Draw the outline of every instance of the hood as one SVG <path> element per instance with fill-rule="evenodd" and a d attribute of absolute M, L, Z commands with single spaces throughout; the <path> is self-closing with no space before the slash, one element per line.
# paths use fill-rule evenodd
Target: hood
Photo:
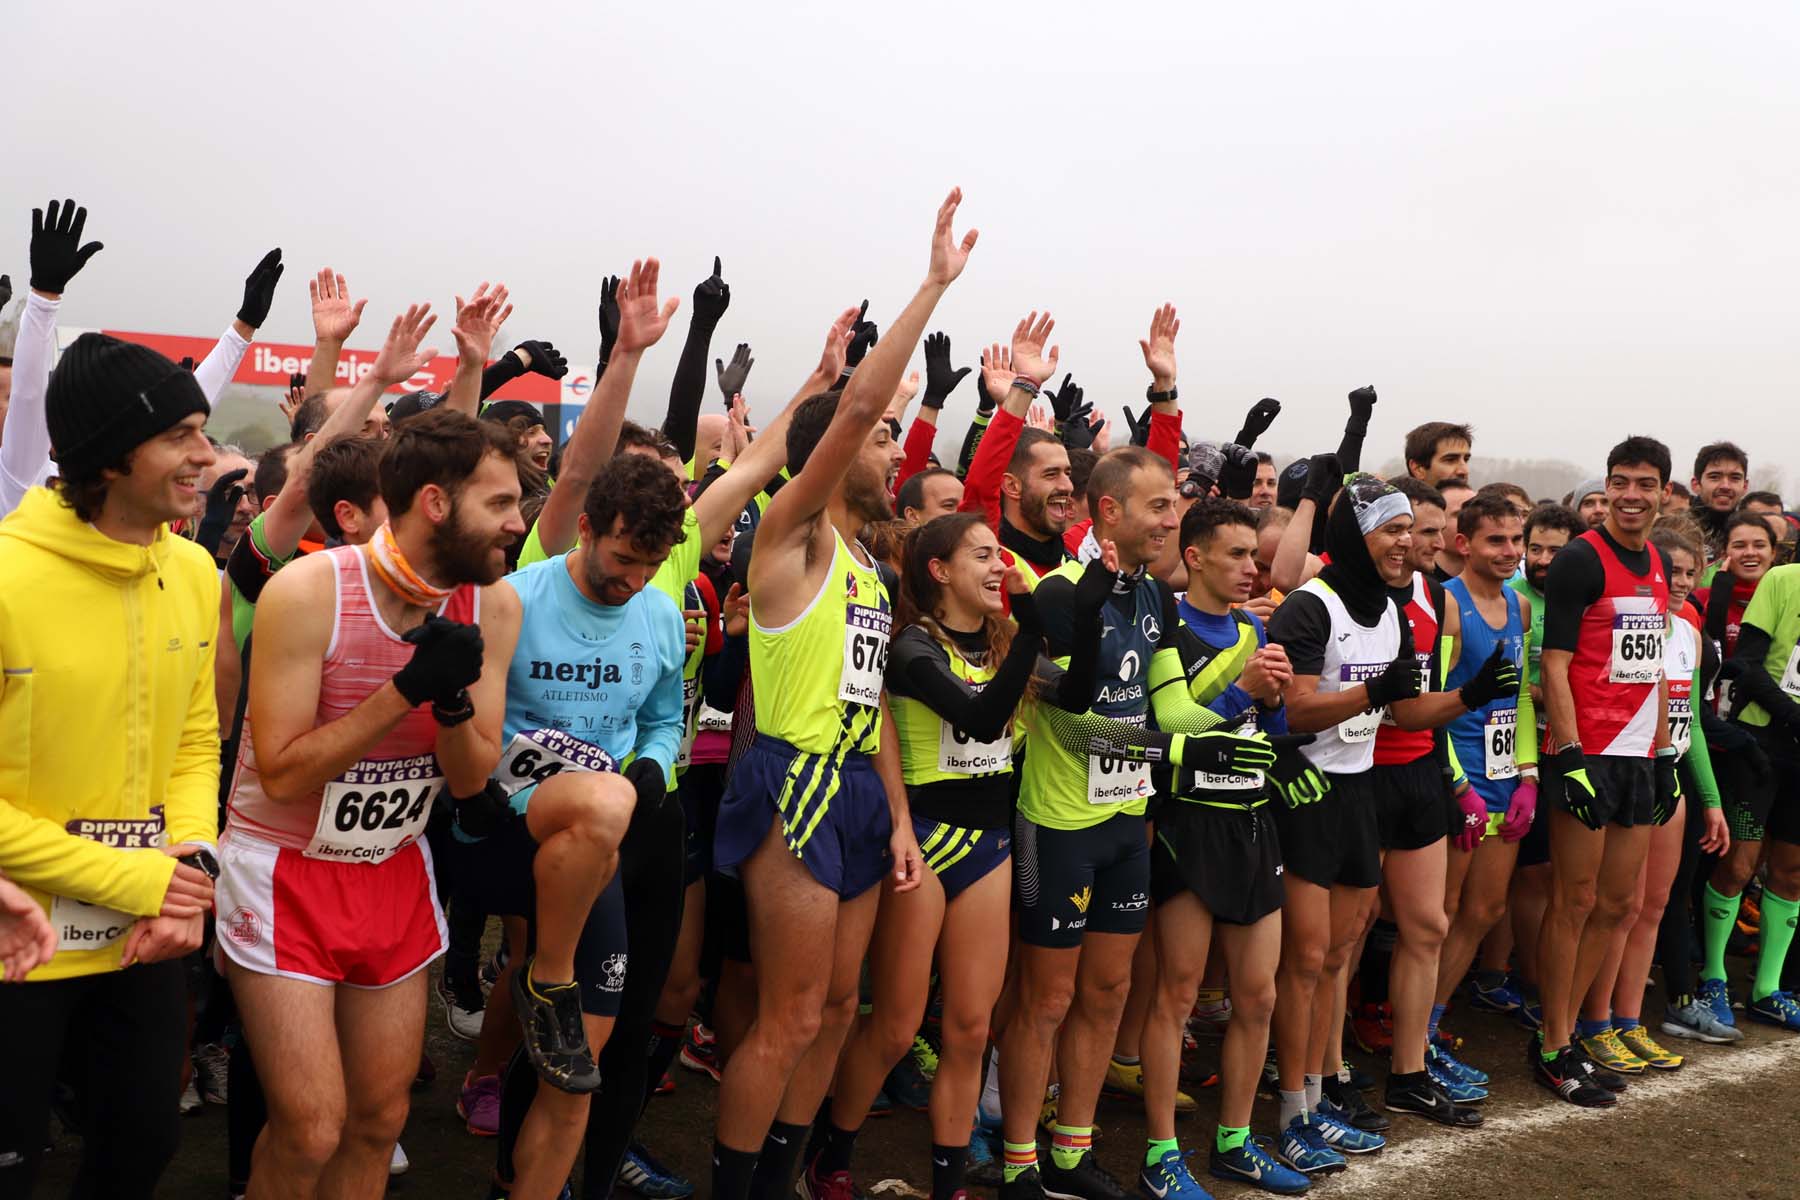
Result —
<path fill-rule="evenodd" d="M 1356 620 L 1366 626 L 1377 624 L 1388 602 L 1390 588 L 1373 563 L 1364 536 L 1361 519 L 1366 513 L 1371 520 L 1395 505 L 1392 497 L 1398 497 L 1402 505 L 1408 504 L 1398 490 L 1372 475 L 1358 474 L 1349 477 L 1327 516 L 1325 542 L 1331 561 L 1321 572 L 1321 578 L 1337 593 Z M 1375 528 L 1392 518 L 1382 516 Z"/>
<path fill-rule="evenodd" d="M 166 525 L 160 528 L 152 545 L 148 547 L 117 541 L 99 532 L 94 526 L 79 519 L 54 491 L 42 487 L 30 489 L 17 509 L 0 522 L 0 538 L 14 539 L 75 563 L 120 586 L 152 573 L 159 573 L 173 551 L 175 538 Z"/>

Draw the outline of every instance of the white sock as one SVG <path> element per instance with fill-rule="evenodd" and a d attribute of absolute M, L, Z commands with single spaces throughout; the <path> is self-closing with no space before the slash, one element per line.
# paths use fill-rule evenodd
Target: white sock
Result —
<path fill-rule="evenodd" d="M 1285 1129 L 1295 1117 L 1308 1111 L 1306 1091 L 1279 1091 L 1280 1107 L 1280 1125 Z"/>
<path fill-rule="evenodd" d="M 1308 1111 L 1317 1110 L 1322 1098 L 1322 1075 L 1308 1074 L 1304 1076 L 1305 1095 Z"/>
<path fill-rule="evenodd" d="M 979 1103 L 982 1113 L 993 1119 L 997 1119 L 1001 1113 L 999 1056 L 997 1046 L 990 1049 L 987 1073 Z"/>

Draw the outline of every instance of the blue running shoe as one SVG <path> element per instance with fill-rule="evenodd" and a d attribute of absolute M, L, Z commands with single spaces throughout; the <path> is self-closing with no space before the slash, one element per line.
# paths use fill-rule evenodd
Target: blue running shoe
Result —
<path fill-rule="evenodd" d="M 1791 993 L 1778 990 L 1768 995 L 1751 1001 L 1746 1009 L 1747 1013 L 1756 1020 L 1795 1032 L 1800 1032 L 1800 1005 Z"/>
<path fill-rule="evenodd" d="M 1216 1178 L 1245 1183 L 1279 1195 L 1298 1195 L 1309 1190 L 1310 1180 L 1275 1158 L 1252 1136 L 1234 1150 L 1221 1152 L 1215 1146 L 1210 1155 L 1209 1172 Z"/>
<path fill-rule="evenodd" d="M 1534 1032 L 1540 1030 L 1542 1026 L 1542 1013 L 1541 1002 L 1522 997 L 1520 1007 L 1512 1013 L 1516 1021 L 1526 1029 Z"/>
<path fill-rule="evenodd" d="M 1281 1133 L 1278 1150 L 1282 1158 L 1297 1171 L 1307 1174 L 1341 1171 L 1347 1166 L 1344 1156 L 1326 1145 L 1317 1126 L 1310 1122 L 1305 1112 L 1295 1117 Z"/>
<path fill-rule="evenodd" d="M 1463 1062 L 1448 1051 L 1436 1046 L 1430 1046 L 1427 1050 L 1427 1063 L 1434 1061 L 1444 1070 L 1463 1082 L 1485 1088 L 1489 1083 L 1489 1075 Z"/>
<path fill-rule="evenodd" d="M 1212 1200 L 1211 1195 L 1194 1179 L 1185 1162 L 1188 1152 L 1175 1149 L 1164 1153 L 1155 1165 L 1145 1165 L 1141 1170 L 1138 1184 L 1140 1193 L 1149 1200 Z"/>
<path fill-rule="evenodd" d="M 1322 1100 L 1318 1108 L 1312 1110 L 1312 1121 L 1325 1144 L 1343 1154 L 1363 1154 L 1381 1150 L 1386 1144 L 1385 1138 L 1380 1134 L 1363 1130 L 1350 1123 L 1348 1116 L 1328 1100 Z"/>
<path fill-rule="evenodd" d="M 1706 1004 L 1711 1010 L 1718 1023 L 1733 1028 L 1736 1024 L 1726 980 L 1721 978 L 1701 978 L 1695 998 Z"/>
<path fill-rule="evenodd" d="M 994 1152 L 995 1139 L 978 1125 L 973 1130 L 969 1145 L 965 1177 L 968 1183 L 983 1187 L 998 1188 L 1003 1181 L 1003 1174 Z"/>
<path fill-rule="evenodd" d="M 1455 1105 L 1462 1106 L 1481 1102 L 1489 1096 L 1486 1088 L 1469 1083 L 1455 1076 L 1434 1061 L 1428 1051 L 1427 1060 L 1427 1072 L 1431 1080 L 1437 1084 Z"/>
<path fill-rule="evenodd" d="M 618 1182 L 626 1189 L 649 1200 L 684 1200 L 695 1193 L 694 1185 L 659 1162 L 640 1143 L 633 1143 L 629 1147 L 619 1169 Z"/>
<path fill-rule="evenodd" d="M 1485 987 L 1478 974 L 1471 982 L 1470 1004 L 1473 1008 L 1489 1012 L 1506 1014 L 1515 1012 L 1525 1000 L 1523 996 L 1509 975 L 1503 976 L 1499 983 L 1492 987 Z"/>

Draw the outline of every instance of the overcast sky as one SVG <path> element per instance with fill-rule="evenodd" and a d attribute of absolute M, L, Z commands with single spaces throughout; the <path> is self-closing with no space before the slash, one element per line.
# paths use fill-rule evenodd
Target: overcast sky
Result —
<path fill-rule="evenodd" d="M 69 289 L 65 323 L 210 336 L 236 311 L 244 275 L 271 245 L 290 263 L 264 337 L 310 342 L 305 272 L 329 263 L 372 301 L 356 342 L 373 348 L 397 306 L 504 279 L 518 302 L 505 336 L 549 338 L 591 370 L 599 277 L 655 253 L 683 308 L 639 375 L 632 415 L 658 418 L 696 284 L 719 253 L 734 297 L 714 350 L 753 343 L 752 405 L 769 415 L 806 374 L 834 312 L 867 296 L 883 328 L 923 274 L 934 207 L 953 183 L 967 195 L 958 224 L 982 230 L 972 264 L 935 316 L 963 365 L 1031 308 L 1054 311 L 1065 364 L 1107 412 L 1140 403 L 1147 378 L 1136 343 L 1160 300 L 1180 307 L 1180 387 L 1190 433 L 1226 437 L 1258 396 L 1284 401 L 1266 446 L 1295 454 L 1333 447 L 1351 387 L 1372 382 L 1381 393 L 1366 462 L 1390 457 L 1407 428 L 1429 418 L 1473 421 L 1481 456 L 1561 456 L 1595 468 L 1625 432 L 1653 432 L 1673 445 L 1680 478 L 1700 441 L 1731 435 L 1799 483 L 1795 270 L 1800 244 L 1800 11 L 1790 5 L 1522 4 L 1479 10 L 1438 4 L 1106 5 L 426 3 L 8 5 L 10 121 L 0 215 L 0 269 L 25 279 L 30 207 L 70 194 L 90 207 L 89 235 L 108 245 Z M 974 397 L 965 380 L 945 422 L 959 431 Z M 447 315 L 432 339 L 450 350 Z"/>

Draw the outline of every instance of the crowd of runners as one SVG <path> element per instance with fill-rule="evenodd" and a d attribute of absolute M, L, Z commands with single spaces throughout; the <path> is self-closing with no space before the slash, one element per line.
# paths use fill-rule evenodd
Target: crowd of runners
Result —
<path fill-rule="evenodd" d="M 280 250 L 255 265 L 234 322 L 198 365 L 95 332 L 56 350 L 62 302 L 100 248 L 72 200 L 33 212 L 28 283 L 0 394 L 0 814 L 0 1196 L 31 1195 L 57 1119 L 81 1144 L 75 1195 L 148 1197 L 178 1149 L 181 1111 L 226 1104 L 232 1195 L 374 1197 L 407 1165 L 402 1139 L 429 1018 L 473 1044 L 456 1108 L 492 1162 L 492 1195 L 856 1199 L 857 1139 L 873 1110 L 914 1106 L 930 1113 L 932 1200 L 993 1186 L 1005 1200 L 1203 1200 L 1208 1176 L 1287 1195 L 1383 1146 L 1392 1122 L 1409 1117 L 1477 1138 L 1490 1077 L 1440 1024 L 1453 1009 L 1510 1014 L 1546 1103 L 1612 1108 L 1702 1044 L 1730 1046 L 1747 1020 L 1800 1032 L 1789 951 L 1800 906 L 1800 565 L 1789 565 L 1800 521 L 1749 482 L 1749 454 L 1725 440 L 1677 461 L 1625 402 L 1588 416 L 1620 432 L 1596 476 L 1553 498 L 1481 476 L 1471 425 L 1434 421 L 1403 435 L 1404 471 L 1386 480 L 1362 468 L 1378 395 L 1352 390 L 1340 441 L 1282 469 L 1257 445 L 1282 405 L 1183 422 L 1174 306 L 1156 308 L 1141 343 L 1147 397 L 1116 429 L 1060 368 L 1051 314 L 1033 311 L 969 366 L 931 316 L 977 250 L 952 190 L 936 214 L 923 281 L 885 326 L 851 306 L 830 321 L 815 369 L 753 424 L 750 347 L 712 348 L 732 297 L 719 264 L 697 288 L 660 425 L 626 420 L 636 372 L 676 317 L 654 257 L 604 283 L 594 392 L 560 448 L 532 405 L 487 397 L 526 371 L 561 378 L 567 358 L 541 339 L 496 352 L 509 295 L 485 284 L 454 304 L 455 378 L 445 392 L 397 391 L 431 358 L 429 304 L 398 312 L 365 375 L 339 368 L 365 307 L 330 269 L 307 281 L 317 345 L 283 406 L 292 437 L 253 458 L 208 438 L 207 417 L 279 294 Z M 676 1060 L 719 1079 L 711 1180 L 682 1180 L 633 1131 Z M 1137 1179 L 1111 1176 L 1090 1150 L 1101 1092 L 1141 1097 L 1147 1136 Z M 939 429 L 945 402 L 971 374 L 977 414 L 967 431 Z M 1348 1066 L 1346 1037 L 1390 1063 L 1376 1080 Z M 1279 1094 L 1275 1124 L 1251 1128 L 1259 1088 Z M 1725 955 L 1750 951 L 1753 975 L 1730 980 Z"/>

